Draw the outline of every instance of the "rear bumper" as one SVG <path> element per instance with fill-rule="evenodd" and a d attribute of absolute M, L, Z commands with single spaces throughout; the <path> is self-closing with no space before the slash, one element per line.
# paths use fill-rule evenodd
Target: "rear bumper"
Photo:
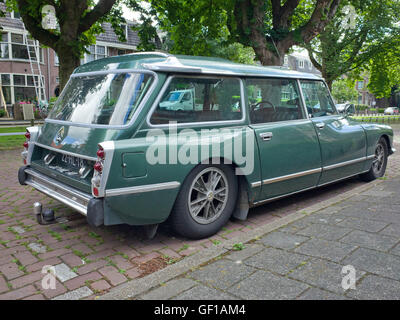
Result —
<path fill-rule="evenodd" d="M 104 219 L 103 198 L 94 198 L 89 194 L 80 191 L 40 173 L 28 167 L 20 167 L 18 174 L 19 181 L 21 185 L 28 185 L 68 206 L 86 216 L 89 224 L 96 226 L 103 224 Z"/>

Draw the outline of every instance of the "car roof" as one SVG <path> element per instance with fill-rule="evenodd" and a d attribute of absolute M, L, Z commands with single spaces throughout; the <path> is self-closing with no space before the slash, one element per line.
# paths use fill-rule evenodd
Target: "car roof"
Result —
<path fill-rule="evenodd" d="M 157 72 L 172 73 L 199 74 L 209 74 L 231 76 L 266 77 L 294 78 L 299 79 L 322 80 L 322 78 L 314 74 L 294 71 L 284 67 L 274 66 L 262 66 L 241 64 L 232 62 L 226 59 L 211 57 L 177 55 L 173 55 L 160 52 L 140 52 L 131 54 L 110 57 L 93 61 L 83 65 L 74 70 L 74 74 L 81 73 L 119 69 L 145 69 Z"/>

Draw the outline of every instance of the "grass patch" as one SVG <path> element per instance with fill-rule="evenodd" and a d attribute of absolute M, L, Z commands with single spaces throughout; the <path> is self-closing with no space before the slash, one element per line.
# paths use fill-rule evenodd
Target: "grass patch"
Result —
<path fill-rule="evenodd" d="M 8 133 L 21 132 L 25 132 L 27 127 L 26 126 L 23 126 L 19 127 L 0 127 L 0 133 Z"/>
<path fill-rule="evenodd" d="M 15 135 L 11 136 L 0 136 L 0 150 L 9 150 L 19 148 L 21 148 L 21 152 L 23 147 L 24 146 L 22 146 L 26 139 L 24 135 Z"/>

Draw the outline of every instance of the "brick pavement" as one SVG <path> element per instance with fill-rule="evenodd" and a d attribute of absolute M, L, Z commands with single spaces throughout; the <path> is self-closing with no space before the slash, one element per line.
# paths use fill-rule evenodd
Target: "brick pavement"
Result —
<path fill-rule="evenodd" d="M 21 150 L 0 151 L 0 299 L 92 299 L 116 286 L 163 268 L 197 252 L 225 241 L 233 237 L 242 235 L 257 227 L 268 224 L 309 206 L 317 202 L 322 201 L 363 184 L 357 179 L 351 179 L 340 183 L 301 194 L 250 210 L 248 221 L 230 221 L 216 236 L 200 241 L 192 241 L 172 234 L 167 225 L 162 225 L 155 239 L 151 240 L 142 239 L 138 228 L 123 225 L 110 227 L 92 228 L 86 223 L 84 217 L 52 199 L 26 186 L 19 186 L 17 179 L 17 170 L 21 164 L 20 155 Z M 63 223 L 47 226 L 38 225 L 32 215 L 32 203 L 39 200 L 44 206 L 54 208 L 58 216 L 62 216 L 67 220 Z M 42 267 L 50 264 L 60 270 L 55 289 L 42 290 Z M 390 158 L 388 170 L 389 179 L 400 172 L 400 154 Z M 395 225 L 384 229 L 389 235 L 398 231 Z M 388 223 L 397 217 L 389 213 L 384 217 Z M 349 224 L 362 222 L 348 220 Z M 319 230 L 309 230 L 316 233 Z M 365 235 L 359 234 L 360 239 Z"/>

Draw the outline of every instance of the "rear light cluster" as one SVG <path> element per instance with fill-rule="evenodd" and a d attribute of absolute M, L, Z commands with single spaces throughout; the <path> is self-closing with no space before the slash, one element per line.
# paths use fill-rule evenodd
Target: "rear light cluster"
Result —
<path fill-rule="evenodd" d="M 92 180 L 92 191 L 94 196 L 99 196 L 99 190 L 98 190 L 100 186 L 103 169 L 104 165 L 105 153 L 104 149 L 99 145 L 99 148 L 97 152 L 97 160 L 93 167 L 94 169 L 94 174 Z"/>
<path fill-rule="evenodd" d="M 31 136 L 30 132 L 27 130 L 26 129 L 25 138 L 26 136 L 26 140 L 23 144 L 24 150 L 24 152 L 22 152 L 22 156 L 24 165 L 28 164 L 27 163 L 27 157 L 29 145 L 29 143 Z"/>

